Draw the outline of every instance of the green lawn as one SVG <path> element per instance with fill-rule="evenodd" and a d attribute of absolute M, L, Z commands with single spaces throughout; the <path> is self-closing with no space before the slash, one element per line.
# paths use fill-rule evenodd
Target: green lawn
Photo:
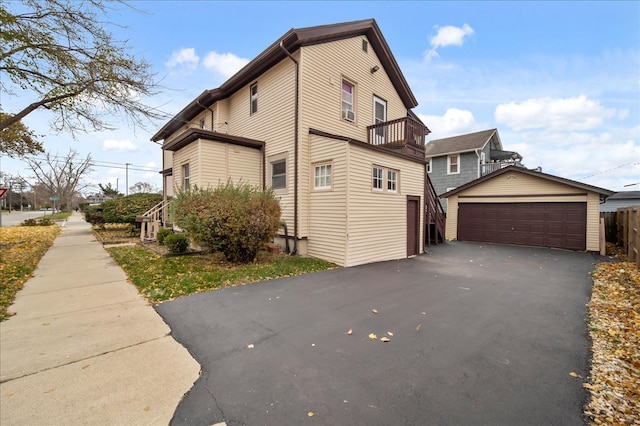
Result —
<path fill-rule="evenodd" d="M 107 249 L 112 257 L 124 270 L 137 289 L 153 302 L 167 301 L 182 296 L 209 290 L 297 275 L 336 268 L 336 265 L 319 259 L 268 253 L 261 251 L 256 262 L 244 265 L 237 265 L 226 262 L 221 254 L 202 254 L 186 256 L 166 257 L 159 256 L 140 246 L 121 246 Z"/>

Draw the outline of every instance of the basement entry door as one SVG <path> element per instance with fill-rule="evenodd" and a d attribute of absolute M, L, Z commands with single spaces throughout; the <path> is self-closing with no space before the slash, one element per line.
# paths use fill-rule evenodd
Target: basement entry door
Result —
<path fill-rule="evenodd" d="M 460 203 L 458 211 L 458 223 L 457 236 L 458 240 L 549 247 L 583 251 L 586 247 L 586 203 L 582 202 L 534 203 L 527 202 L 523 203 Z"/>

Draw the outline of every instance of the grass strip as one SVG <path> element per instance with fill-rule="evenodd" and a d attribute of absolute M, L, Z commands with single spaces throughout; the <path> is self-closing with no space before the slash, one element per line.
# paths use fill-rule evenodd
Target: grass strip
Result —
<path fill-rule="evenodd" d="M 160 302 L 191 294 L 232 286 L 315 272 L 336 268 L 334 264 L 319 259 L 260 252 L 256 262 L 248 264 L 233 264 L 226 261 L 220 253 L 212 253 L 188 256 L 166 257 L 159 256 L 140 246 L 123 246 L 108 248 L 109 252 L 117 264 L 121 266 L 137 289 L 152 302 Z"/>

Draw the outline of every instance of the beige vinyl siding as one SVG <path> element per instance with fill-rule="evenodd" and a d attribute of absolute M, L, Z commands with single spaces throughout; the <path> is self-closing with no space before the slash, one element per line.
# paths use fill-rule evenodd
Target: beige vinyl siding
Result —
<path fill-rule="evenodd" d="M 514 202 L 557 201 L 558 195 L 577 194 L 582 197 L 571 201 L 586 201 L 586 192 L 580 189 L 545 179 L 519 173 L 507 173 L 476 185 L 458 194 L 460 198 L 464 197 L 464 201 L 469 202 L 473 202 L 468 197 L 479 196 L 481 197 L 489 195 L 493 196 L 497 198 L 501 197 Z M 532 196 L 514 199 L 509 197 L 511 196 L 524 194 Z M 482 198 L 478 198 L 475 202 L 481 202 Z"/>
<path fill-rule="evenodd" d="M 303 191 L 309 194 L 309 203 L 308 216 L 309 228 L 308 255 L 324 259 L 340 265 L 345 265 L 346 257 L 347 191 L 347 158 L 346 154 L 348 146 L 347 142 L 334 140 L 312 135 L 310 135 L 310 156 L 311 162 L 309 169 L 312 177 L 314 173 L 314 165 L 318 163 L 331 162 L 332 166 L 332 188 L 328 190 L 313 190 L 313 178 L 308 186 L 303 188 Z"/>
<path fill-rule="evenodd" d="M 600 215 L 600 195 L 591 191 L 588 195 L 587 206 L 587 225 L 586 246 L 586 250 L 599 252 L 600 248 L 599 246 L 600 242 L 599 236 L 600 234 L 600 227 L 599 223 Z"/>
<path fill-rule="evenodd" d="M 449 241 L 457 240 L 458 213 L 458 196 L 454 195 L 447 198 L 447 209 L 445 229 L 445 239 Z"/>
<path fill-rule="evenodd" d="M 293 62 L 287 58 L 267 71 L 258 78 L 237 91 L 229 98 L 228 133 L 234 135 L 264 141 L 268 168 L 269 167 L 269 157 L 287 152 L 287 189 L 276 191 L 276 195 L 280 200 L 282 211 L 282 218 L 293 232 L 294 196 L 294 134 L 295 92 L 295 70 Z M 258 86 L 258 112 L 250 116 L 250 101 L 249 90 L 250 86 L 257 82 Z M 300 180 L 301 189 L 304 183 Z M 307 236 L 299 232 L 299 236 Z M 269 180 L 268 169 L 266 175 Z"/>
<path fill-rule="evenodd" d="M 406 220 L 407 202 L 407 195 L 420 196 L 419 252 L 422 252 L 423 242 L 424 176 L 424 165 L 422 164 L 383 154 L 359 146 L 349 145 L 349 201 L 347 257 L 346 266 L 352 266 L 366 263 L 404 258 L 407 256 L 407 224 Z M 399 187 L 397 193 L 376 192 L 372 190 L 372 165 L 376 165 L 399 171 Z"/>
<path fill-rule="evenodd" d="M 195 185 L 202 186 L 199 173 L 200 167 L 200 141 L 196 141 L 179 150 L 174 153 L 173 177 L 174 189 L 182 189 L 182 166 L 185 164 L 189 164 L 190 184 Z"/>
<path fill-rule="evenodd" d="M 222 183 L 223 185 L 229 178 L 236 183 L 240 181 L 256 186 L 261 187 L 261 155 L 259 150 L 251 148 L 220 142 L 201 140 L 201 155 L 200 159 L 201 163 L 201 182 L 204 187 L 208 186 L 215 187 Z"/>
<path fill-rule="evenodd" d="M 367 126 L 373 124 L 373 99 L 374 95 L 387 101 L 387 120 L 406 117 L 407 111 L 370 44 L 367 53 L 362 51 L 362 40 L 367 38 L 361 36 L 343 40 L 302 47 L 295 55 L 300 64 L 299 161 L 301 165 L 309 164 L 308 129 L 313 128 L 334 134 L 346 136 L 362 141 L 367 141 Z M 356 84 L 354 104 L 357 116 L 354 124 L 341 119 L 341 86 L 343 77 Z M 310 204 L 309 193 L 302 189 L 299 194 L 299 208 L 300 212 L 299 235 L 303 237 L 309 235 L 311 226 L 308 220 Z M 301 188 L 308 188 L 312 179 L 312 171 L 305 167 L 299 167 L 299 184 Z M 381 69 L 373 74 L 369 71 L 375 64 Z M 291 62 L 291 79 L 295 70 Z"/>
<path fill-rule="evenodd" d="M 374 95 L 385 100 L 387 104 L 387 121 L 407 116 L 407 110 L 392 84 L 371 45 L 367 52 L 362 51 L 362 40 L 367 38 L 359 36 L 352 38 L 309 46 L 302 48 L 301 70 L 301 91 L 304 95 L 301 99 L 301 131 L 306 133 L 310 127 L 331 133 L 350 137 L 362 141 L 367 141 L 367 126 L 373 125 L 373 99 Z M 341 119 L 341 86 L 343 78 L 355 84 L 354 108 L 356 113 L 355 124 Z M 376 72 L 371 74 L 371 68 L 376 65 L 381 68 Z"/>

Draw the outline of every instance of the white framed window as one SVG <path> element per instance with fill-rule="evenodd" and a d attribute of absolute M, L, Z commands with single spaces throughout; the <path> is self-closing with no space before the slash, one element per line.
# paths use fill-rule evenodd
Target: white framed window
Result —
<path fill-rule="evenodd" d="M 372 169 L 372 189 L 375 191 L 383 191 L 383 168 L 375 166 Z"/>
<path fill-rule="evenodd" d="M 394 170 L 387 170 L 387 191 L 390 192 L 397 192 L 397 183 L 398 172 Z"/>
<path fill-rule="evenodd" d="M 431 173 L 432 171 L 432 158 L 428 158 L 427 160 L 426 167 L 427 173 Z"/>
<path fill-rule="evenodd" d="M 447 158 L 447 174 L 459 174 L 460 172 L 460 156 L 459 154 L 455 154 L 453 155 L 449 155 Z"/>
<path fill-rule="evenodd" d="M 287 186 L 287 167 L 286 154 L 283 154 L 270 158 L 269 163 L 269 167 L 271 187 L 274 190 L 286 190 Z"/>
<path fill-rule="evenodd" d="M 342 100 L 342 119 L 353 122 L 355 119 L 354 98 L 355 94 L 355 85 L 345 80 L 342 80 L 341 98 Z"/>
<path fill-rule="evenodd" d="M 182 168 L 182 188 L 186 190 L 190 188 L 190 168 L 189 164 L 183 164 L 181 170 Z"/>
<path fill-rule="evenodd" d="M 199 122 L 198 127 L 201 129 L 205 129 L 205 121 L 204 119 L 200 119 Z"/>
<path fill-rule="evenodd" d="M 255 83 L 250 86 L 250 113 L 251 115 L 257 113 L 258 109 L 258 92 L 257 83 Z"/>
<path fill-rule="evenodd" d="M 332 163 L 326 163 L 324 164 L 319 164 L 314 166 L 314 189 L 319 190 L 332 189 Z"/>
<path fill-rule="evenodd" d="M 376 192 L 380 192 L 397 193 L 399 188 L 399 171 L 375 165 L 372 168 L 372 190 Z"/>

